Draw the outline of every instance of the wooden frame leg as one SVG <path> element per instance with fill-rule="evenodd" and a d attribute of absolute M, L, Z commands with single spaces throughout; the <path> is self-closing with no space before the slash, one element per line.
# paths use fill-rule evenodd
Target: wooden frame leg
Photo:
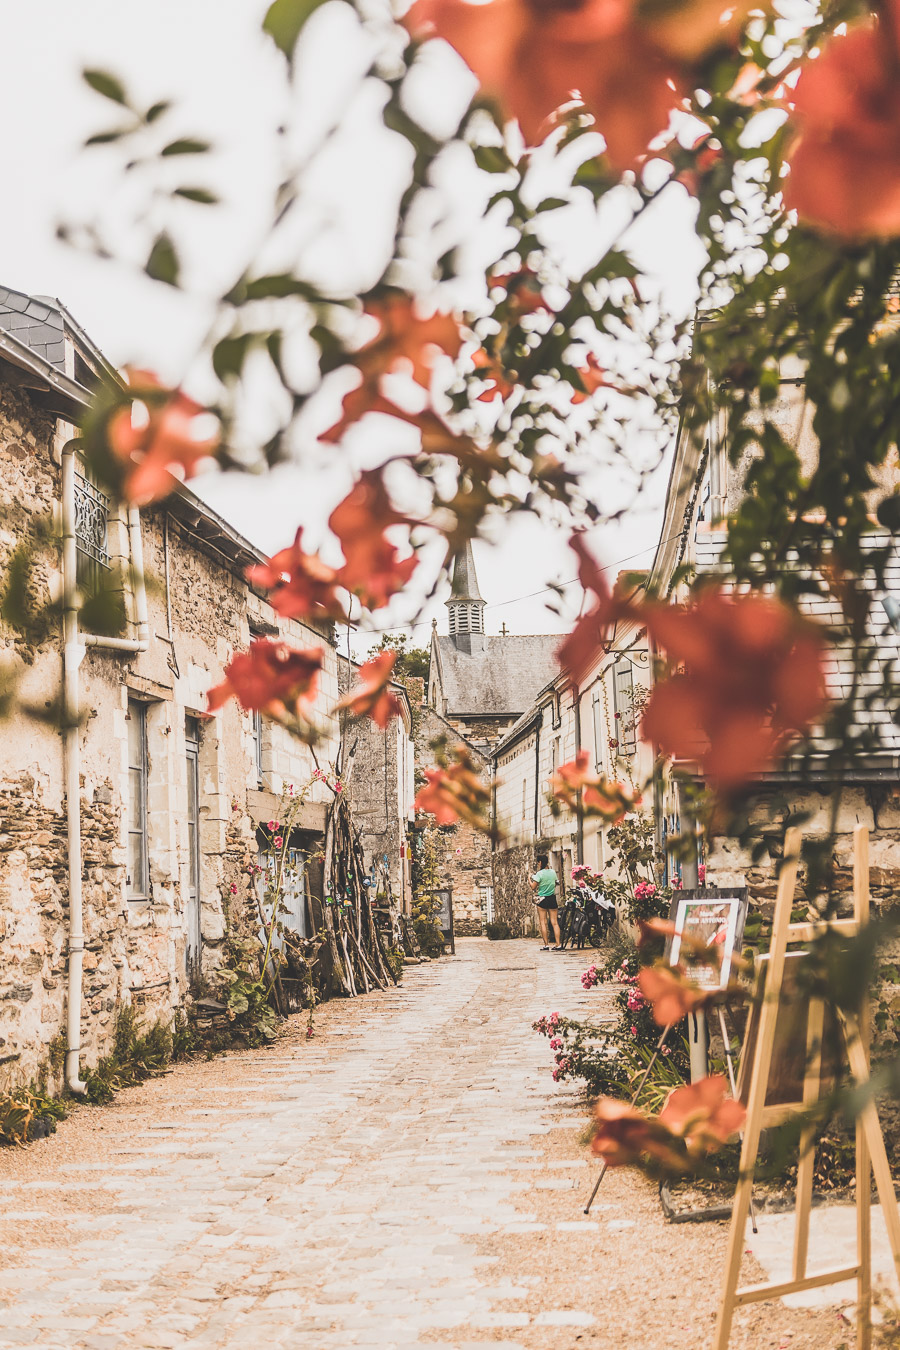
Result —
<path fill-rule="evenodd" d="M 871 1163 L 866 1132 L 862 1121 L 857 1119 L 855 1126 L 856 1160 L 857 1254 L 857 1350 L 871 1350 L 872 1327 L 871 1322 L 872 1287 L 871 1272 Z M 858 825 L 854 831 L 853 880 L 854 915 L 858 934 L 870 920 L 869 855 L 869 835 L 866 826 Z M 860 1047 L 867 1077 L 869 1072 L 870 1023 L 868 1001 L 864 996 L 860 1009 L 858 1031 Z"/>
<path fill-rule="evenodd" d="M 900 1218 L 889 1161 L 887 1155 L 874 1101 L 870 1098 L 858 1116 L 858 1128 L 862 1131 L 870 1165 L 874 1178 L 885 1221 L 895 1267 L 900 1279 Z M 848 1057 L 852 1074 L 858 1084 L 866 1084 L 869 1078 L 868 1064 L 855 1019 L 841 1017 L 847 1044 Z"/>
<path fill-rule="evenodd" d="M 800 830 L 794 826 L 786 833 L 784 857 L 779 878 L 764 996 L 760 1012 L 756 1052 L 750 1081 L 740 1160 L 740 1175 L 734 1198 L 722 1290 L 714 1340 L 714 1350 L 727 1350 L 735 1306 L 755 1167 L 765 1106 L 782 984 L 791 910 L 802 839 Z"/>
<path fill-rule="evenodd" d="M 795 1227 L 793 1257 L 793 1279 L 798 1280 L 806 1277 L 815 1156 L 815 1127 L 810 1125 L 801 1132 L 795 1207 Z M 807 1018 L 806 1054 L 803 1090 L 803 1104 L 807 1107 L 813 1106 L 818 1100 L 820 1093 L 822 1042 L 824 1026 L 824 1003 L 815 998 L 809 1004 Z"/>

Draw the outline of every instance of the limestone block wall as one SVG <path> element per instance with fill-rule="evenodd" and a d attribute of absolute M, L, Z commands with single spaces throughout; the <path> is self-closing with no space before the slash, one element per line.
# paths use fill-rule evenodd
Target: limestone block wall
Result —
<path fill-rule="evenodd" d="M 438 851 L 438 865 L 443 886 L 453 887 L 454 931 L 461 936 L 478 936 L 484 931 L 485 889 L 492 886 L 491 845 L 488 836 L 462 821 L 454 828 L 435 832 L 434 841 Z M 453 732 L 459 729 L 430 708 L 422 707 L 418 712 L 415 731 L 416 765 L 420 773 L 434 762 L 433 741 L 445 737 L 453 745 Z M 486 784 L 490 782 L 490 764 L 486 756 L 470 745 L 470 754 L 482 772 Z"/>
<path fill-rule="evenodd" d="M 884 783 L 871 783 L 845 788 L 838 816 L 833 856 L 836 864 L 835 876 L 839 892 L 845 892 L 849 906 L 852 887 L 853 830 L 858 823 L 870 828 L 870 882 L 873 905 L 889 909 L 900 902 L 900 788 Z M 786 795 L 782 788 L 781 801 L 757 809 L 755 823 L 764 825 L 771 822 L 773 843 L 769 851 L 756 863 L 735 838 L 721 837 L 715 840 L 707 858 L 707 884 L 720 886 L 747 885 L 751 901 L 765 909 L 773 906 L 777 888 L 777 870 L 785 811 L 783 800 Z M 824 837 L 830 832 L 831 796 L 825 791 L 798 791 L 788 797 L 792 813 L 805 812 L 809 818 L 801 825 L 805 835 Z M 799 870 L 796 894 L 798 901 L 805 897 L 805 869 Z"/>

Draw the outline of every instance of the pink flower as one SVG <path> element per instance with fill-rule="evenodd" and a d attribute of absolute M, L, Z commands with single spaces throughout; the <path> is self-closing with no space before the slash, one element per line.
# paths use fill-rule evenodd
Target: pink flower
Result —
<path fill-rule="evenodd" d="M 636 1026 L 632 1025 L 630 1029 L 631 1031 L 632 1036 L 636 1037 L 637 1035 L 637 1030 Z"/>
<path fill-rule="evenodd" d="M 267 827 L 271 832 L 278 828 L 278 822 L 273 820 L 269 820 Z"/>
<path fill-rule="evenodd" d="M 700 885 L 704 885 L 706 880 L 706 866 L 701 863 L 698 867 L 698 882 Z"/>
<path fill-rule="evenodd" d="M 334 789 L 336 793 L 342 792 L 342 785 L 340 781 L 336 781 Z"/>
<path fill-rule="evenodd" d="M 238 890 L 238 889 L 237 885 L 233 883 L 230 888 L 230 890 L 232 894 L 236 894 Z"/>
<path fill-rule="evenodd" d="M 550 1042 L 550 1048 L 554 1050 L 558 1050 L 562 1048 L 563 1043 L 561 1039 L 557 1038 L 553 1038 Z"/>
<path fill-rule="evenodd" d="M 274 846 L 280 849 L 283 845 L 283 837 L 279 835 L 274 838 Z"/>

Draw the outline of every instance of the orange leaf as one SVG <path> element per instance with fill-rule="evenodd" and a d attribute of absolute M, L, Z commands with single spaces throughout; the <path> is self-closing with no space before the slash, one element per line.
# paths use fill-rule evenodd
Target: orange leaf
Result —
<path fill-rule="evenodd" d="M 387 688 L 397 656 L 395 651 L 385 650 L 364 664 L 360 670 L 360 683 L 357 688 L 339 701 L 335 709 L 345 709 L 355 716 L 367 715 L 382 729 L 386 728 L 392 718 L 400 714 L 400 702 Z"/>

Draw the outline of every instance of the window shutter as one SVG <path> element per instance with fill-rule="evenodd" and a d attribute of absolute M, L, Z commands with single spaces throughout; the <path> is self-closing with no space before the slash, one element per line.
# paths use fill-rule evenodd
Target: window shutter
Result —
<path fill-rule="evenodd" d="M 633 684 L 633 672 L 631 663 L 627 658 L 623 658 L 614 666 L 614 699 L 616 718 L 616 734 L 619 744 L 619 754 L 632 757 L 636 751 L 636 731 L 634 721 Z"/>

